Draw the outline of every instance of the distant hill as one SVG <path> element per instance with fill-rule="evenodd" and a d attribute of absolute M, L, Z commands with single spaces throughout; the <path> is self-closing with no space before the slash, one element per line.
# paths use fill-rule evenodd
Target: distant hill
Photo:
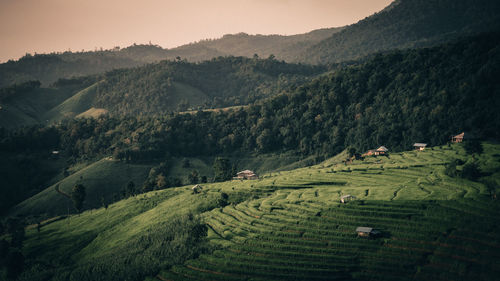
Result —
<path fill-rule="evenodd" d="M 207 60 L 219 56 L 239 56 L 252 57 L 255 55 L 264 58 L 274 55 L 278 60 L 293 61 L 300 61 L 298 56 L 303 50 L 308 48 L 331 36 L 336 33 L 341 31 L 343 27 L 337 28 L 327 28 L 315 30 L 308 33 L 288 36 L 278 35 L 251 35 L 244 33 L 232 34 L 224 35 L 222 38 L 213 40 L 202 40 L 198 42 L 181 46 L 180 47 L 167 50 L 166 54 L 168 59 L 174 59 L 179 56 L 193 62 Z"/>
<path fill-rule="evenodd" d="M 222 107 L 249 104 L 259 99 L 275 95 L 291 87 L 297 86 L 313 77 L 326 71 L 325 67 L 285 63 L 271 58 L 265 59 L 237 57 L 221 57 L 200 63 L 190 63 L 183 60 L 167 61 L 129 69 L 114 70 L 101 75 L 70 79 L 61 79 L 49 87 L 43 87 L 37 81 L 14 85 L 0 91 L 0 127 L 11 128 L 35 124 L 51 124 L 60 120 L 77 116 L 94 116 L 82 113 L 95 113 L 95 109 L 112 115 L 151 114 Z"/>
<path fill-rule="evenodd" d="M 10 61 L 0 65 L 0 88 L 8 86 L 13 84 L 31 80 L 40 80 L 45 87 L 59 78 L 66 78 L 101 73 L 114 69 L 134 67 L 167 59 L 174 60 L 181 58 L 193 62 L 199 62 L 221 56 L 242 56 L 251 57 L 255 54 L 261 57 L 266 58 L 273 53 L 278 59 L 294 60 L 298 51 L 311 46 L 341 30 L 341 28 L 318 29 L 308 33 L 290 36 L 272 35 L 250 35 L 243 33 L 232 35 L 226 35 L 219 39 L 211 40 L 205 40 L 171 49 L 165 49 L 155 45 L 134 45 L 121 49 L 81 52 L 66 52 L 59 54 L 45 54 L 27 55 L 16 61 Z"/>
<path fill-rule="evenodd" d="M 357 59 L 376 52 L 394 49 L 411 48 L 436 45 L 463 36 L 498 29 L 500 25 L 500 1 L 490 0 L 397 0 L 383 10 L 352 25 L 346 27 L 341 31 L 311 47 L 304 49 L 296 61 L 315 63 L 331 63 Z"/>

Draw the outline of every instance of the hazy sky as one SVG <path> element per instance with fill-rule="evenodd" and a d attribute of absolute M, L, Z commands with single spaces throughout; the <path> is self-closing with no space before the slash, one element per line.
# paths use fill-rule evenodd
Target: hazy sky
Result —
<path fill-rule="evenodd" d="M 19 58 L 28 52 L 46 53 L 54 51 L 64 51 L 69 49 L 73 51 L 90 50 L 101 47 L 108 49 L 116 46 L 125 47 L 135 43 L 139 44 L 151 42 L 166 48 L 170 48 L 202 39 L 218 38 L 225 34 L 243 32 L 251 34 L 281 34 L 288 35 L 302 33 L 320 28 L 341 26 L 354 23 L 386 7 L 393 0 L 162 0 L 0 0 L 0 62 Z"/>

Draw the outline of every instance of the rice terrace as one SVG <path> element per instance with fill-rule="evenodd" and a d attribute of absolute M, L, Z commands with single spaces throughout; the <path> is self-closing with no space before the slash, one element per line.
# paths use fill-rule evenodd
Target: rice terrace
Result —
<path fill-rule="evenodd" d="M 460 144 L 429 148 L 424 151 L 410 151 L 365 159 L 346 165 L 336 157 L 315 166 L 265 175 L 261 179 L 252 181 L 235 180 L 222 183 L 204 184 L 201 193 L 194 194 L 189 186 L 148 193 L 119 202 L 109 207 L 85 212 L 80 215 L 44 225 L 39 233 L 33 228 L 27 232 L 28 254 L 43 252 L 50 248 L 56 252 L 56 258 L 76 258 L 64 254 L 69 250 L 59 245 L 70 235 L 76 240 L 72 250 L 82 262 L 120 251 L 119 240 L 127 241 L 139 233 L 150 233 L 160 221 L 188 214 L 199 214 L 208 228 L 209 251 L 180 265 L 164 269 L 147 280 L 416 280 L 493 280 L 497 277 L 500 243 L 498 220 L 500 207 L 486 184 L 445 175 L 445 166 L 456 159 L 467 161 L 469 157 Z M 477 157 L 486 182 L 498 180 L 500 145 L 484 143 L 484 153 Z M 380 237 L 368 238 L 359 237 L 355 231 L 357 226 L 369 226 L 381 231 Z M 204 211 L 211 200 L 218 197 L 221 192 L 228 195 L 230 204 Z M 356 199 L 344 204 L 340 202 L 341 195 L 352 194 Z M 50 259 L 55 254 L 42 255 L 43 259 Z M 124 209 L 135 211 L 127 214 L 120 213 Z"/>

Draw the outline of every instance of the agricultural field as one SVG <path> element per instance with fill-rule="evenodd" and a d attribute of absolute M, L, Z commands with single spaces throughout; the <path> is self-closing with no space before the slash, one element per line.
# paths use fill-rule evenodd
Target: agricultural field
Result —
<path fill-rule="evenodd" d="M 97 260 L 110 260 L 118 253 L 127 258 L 129 271 L 116 261 L 105 269 L 108 273 L 115 268 L 127 274 L 135 274 L 141 262 L 151 265 L 148 280 L 494 280 L 500 272 L 500 240 L 498 220 L 500 205 L 493 197 L 498 193 L 498 173 L 500 169 L 500 144 L 483 143 L 484 153 L 472 157 L 466 154 L 461 145 L 434 147 L 422 152 L 411 151 L 391 154 L 387 157 L 370 157 L 347 165 L 341 162 L 342 157 L 335 157 L 315 166 L 260 175 L 260 180 L 203 184 L 202 192 L 194 194 L 189 186 L 156 191 L 130 198 L 110 205 L 108 209 L 100 208 L 44 224 L 39 233 L 33 228 L 28 229 L 24 252 L 27 257 L 42 264 L 60 264 L 55 275 L 68 280 L 99 280 L 88 269 Z M 165 225 L 184 215 L 196 215 L 208 229 L 207 241 L 201 254 L 186 254 L 187 260 L 177 259 L 168 260 L 156 258 L 154 251 L 168 248 L 177 238 L 165 242 L 157 235 Z M 482 173 L 478 180 L 472 181 L 457 177 L 452 178 L 444 174 L 445 165 L 459 158 L 465 163 L 473 161 L 478 163 Z M 382 234 L 375 238 L 359 238 L 354 230 L 359 226 L 374 227 Z M 356 200 L 344 204 L 340 203 L 340 197 L 348 194 L 355 196 Z M 150 239 L 152 244 L 143 249 L 139 247 L 144 239 Z M 29 279 L 41 274 L 38 268 L 24 278 Z M 221 194 L 227 194 L 227 201 L 221 204 Z"/>

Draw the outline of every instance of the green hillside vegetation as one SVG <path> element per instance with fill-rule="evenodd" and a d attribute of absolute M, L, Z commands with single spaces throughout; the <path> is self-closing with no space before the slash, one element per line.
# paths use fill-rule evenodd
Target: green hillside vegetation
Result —
<path fill-rule="evenodd" d="M 101 108 L 97 108 L 91 107 L 91 108 L 75 116 L 77 118 L 99 118 L 99 117 L 107 114 L 109 112 L 105 109 Z"/>
<path fill-rule="evenodd" d="M 44 54 L 28 54 L 16 61 L 12 60 L 0 65 L 0 88 L 14 84 L 32 80 L 40 80 L 45 87 L 55 82 L 61 78 L 70 78 L 78 76 L 83 76 L 101 73 L 114 69 L 139 66 L 148 63 L 161 60 L 165 56 L 158 54 L 158 50 L 162 51 L 164 50 L 156 46 L 142 45 L 136 45 L 121 50 L 115 49 L 102 51 L 71 52 Z"/>
<path fill-rule="evenodd" d="M 222 38 L 210 40 L 202 40 L 198 42 L 185 45 L 165 51 L 167 58 L 172 60 L 179 56 L 193 62 L 197 62 L 211 59 L 215 57 L 224 56 L 237 56 L 252 57 L 255 55 L 265 58 L 274 55 L 278 59 L 290 62 L 295 61 L 299 61 L 298 56 L 305 49 L 309 48 L 343 29 L 342 27 L 339 28 L 329 28 L 314 30 L 308 33 L 288 36 L 278 35 L 251 35 L 244 33 L 232 34 L 224 35 Z"/>
<path fill-rule="evenodd" d="M 211 40 L 204 40 L 170 49 L 164 49 L 156 45 L 133 45 L 122 49 L 116 48 L 109 50 L 74 52 L 69 51 L 61 53 L 27 55 L 16 61 L 10 61 L 0 65 L 0 88 L 31 80 L 40 80 L 45 87 L 61 78 L 68 78 L 102 73 L 115 69 L 135 67 L 168 59 L 173 61 L 179 57 L 192 62 L 199 62 L 222 56 L 241 56 L 252 57 L 256 54 L 264 58 L 268 57 L 273 53 L 278 59 L 293 60 L 300 51 L 324 39 L 341 30 L 341 28 L 326 28 L 312 31 L 308 33 L 289 36 L 273 35 L 250 35 L 242 33 L 231 35 L 226 35 L 219 39 Z"/>
<path fill-rule="evenodd" d="M 51 123 L 67 118 L 73 118 L 78 115 L 85 112 L 91 108 L 94 100 L 96 96 L 98 86 L 100 82 L 98 82 L 78 92 L 62 102 L 53 108 L 43 114 L 43 119 L 47 120 Z"/>
<path fill-rule="evenodd" d="M 380 51 L 437 45 L 466 35 L 498 29 L 500 9 L 498 1 L 490 0 L 472 1 L 433 0 L 429 1 L 397 0 L 385 9 L 356 23 L 346 27 L 319 29 L 308 33 L 289 36 L 271 35 L 250 35 L 243 33 L 227 35 L 215 40 L 203 40 L 171 49 L 164 49 L 155 45 L 133 45 L 123 49 L 117 48 L 109 50 L 74 52 L 69 51 L 61 53 L 27 55 L 18 60 L 0 64 L 0 88 L 14 84 L 31 80 L 39 80 L 45 86 L 59 79 L 101 73 L 115 69 L 134 67 L 167 59 L 174 60 L 179 57 L 192 62 L 199 62 L 222 56 L 241 56 L 252 57 L 256 54 L 264 58 L 273 55 L 288 62 L 296 62 L 320 64 L 343 62 L 364 57 Z"/>
<path fill-rule="evenodd" d="M 499 144 L 483 143 L 485 152 L 472 158 L 465 153 L 461 145 L 428 148 L 424 153 L 411 151 L 370 158 L 347 165 L 332 159 L 318 165 L 291 171 L 274 173 L 257 180 L 203 184 L 202 193 L 194 194 L 189 186 L 156 191 L 130 198 L 102 208 L 43 225 L 39 231 L 28 228 L 23 254 L 27 257 L 26 269 L 18 280 L 143 280 L 147 275 L 162 280 L 324 280 L 340 279 L 347 280 L 455 279 L 460 280 L 491 280 L 497 273 L 498 250 L 500 243 L 496 218 L 500 211 L 497 201 L 490 198 L 500 190 L 482 183 L 500 171 L 499 158 L 500 148 Z M 466 163 L 475 161 L 479 166 L 483 176 L 475 182 L 459 178 L 451 178 L 444 174 L 445 165 L 458 159 Z M 357 238 L 355 230 L 357 226 L 370 226 L 382 231 L 382 237 L 373 239 Z M 352 194 L 358 199 L 347 204 L 340 204 L 340 195 Z M 205 223 L 208 228 L 207 239 L 203 237 Z M 198 215 L 202 224 L 196 224 Z"/>
<path fill-rule="evenodd" d="M 221 57 L 196 64 L 183 61 L 163 61 L 159 63 L 133 69 L 108 72 L 103 76 L 104 82 L 100 83 L 94 106 L 108 109 L 112 114 L 119 115 L 156 114 L 171 111 L 184 111 L 188 109 L 197 109 L 223 107 L 248 104 L 262 98 L 274 95 L 293 86 L 297 86 L 315 76 L 324 72 L 327 68 L 293 64 L 287 64 L 271 57 L 266 59 L 235 57 Z"/>
<path fill-rule="evenodd" d="M 9 131 L 1 130 L 0 151 L 16 152 L 26 158 L 47 154 L 54 149 L 62 151 L 71 164 L 83 160 L 95 160 L 112 155 L 132 163 L 147 161 L 160 162 L 172 157 L 190 157 L 197 158 L 222 156 L 239 158 L 248 155 L 290 153 L 303 160 L 303 164 L 315 164 L 351 145 L 358 153 L 384 145 L 392 151 L 408 150 L 414 142 L 426 142 L 432 145 L 446 142 L 450 136 L 466 130 L 486 139 L 499 139 L 497 127 L 500 123 L 499 106 L 499 61 L 498 47 L 500 35 L 490 33 L 430 49 L 395 52 L 377 56 L 363 64 L 345 68 L 255 104 L 230 110 L 198 111 L 193 114 L 171 114 L 151 116 L 130 116 L 126 117 L 104 116 L 94 119 L 64 120 L 56 126 L 48 129 L 38 127 Z M 16 181 L 12 179 L 1 187 L 8 190 L 13 186 L 21 186 L 30 177 L 28 173 L 26 178 Z M 200 89 L 216 89 L 223 84 L 213 82 Z M 36 186 L 28 186 L 30 190 L 39 191 L 48 186 L 40 183 Z M 282 64 L 273 60 L 257 60 L 258 64 L 269 62 L 276 67 Z M 174 63 L 192 70 L 200 67 L 180 62 Z M 8 168 L 10 162 L 17 163 L 14 158 L 2 158 Z M 201 76 L 205 81 L 209 81 L 210 76 Z M 242 58 L 234 58 L 237 62 L 247 60 Z M 24 170 L 37 174 L 33 168 Z M 278 165 L 272 170 L 282 167 Z"/>
<path fill-rule="evenodd" d="M 353 146 L 359 153 L 385 144 L 392 152 L 408 149 L 417 141 L 438 144 L 446 142 L 451 135 L 470 130 L 482 138 L 499 139 L 497 127 L 500 122 L 498 111 L 500 86 L 496 78 L 499 73 L 499 37 L 495 32 L 435 48 L 410 51 L 399 51 L 375 57 L 362 65 L 349 67 L 316 79 L 297 88 L 251 105 L 226 111 L 198 112 L 194 114 L 177 114 L 149 117 L 103 118 L 98 121 L 80 120 L 67 121 L 56 127 L 62 140 L 60 149 L 70 151 L 74 158 L 104 156 L 117 152 L 132 152 L 137 160 L 166 155 L 183 157 L 192 156 L 243 155 L 247 153 L 273 153 L 292 152 L 302 156 L 333 156 L 348 146 Z M 15 134 L 4 141 L 12 148 L 19 145 Z"/>
<path fill-rule="evenodd" d="M 311 47 L 304 50 L 297 61 L 313 63 L 332 63 L 361 58 L 373 53 L 388 50 L 420 47 L 437 45 L 460 37 L 482 32 L 497 30 L 500 26 L 500 2 L 493 0 L 482 0 L 478 1 L 472 0 L 459 1 L 449 0 L 396 0 L 387 8 L 355 24 L 346 27 L 341 31 Z"/>
<path fill-rule="evenodd" d="M 16 128 L 29 125 L 41 124 L 46 124 L 47 120 L 44 115 L 51 109 L 70 97 L 84 87 L 90 82 L 84 80 L 77 83 L 72 83 L 64 85 L 55 85 L 51 87 L 40 87 L 39 81 L 33 81 L 15 85 L 0 90 L 0 127 L 9 128 Z"/>
<path fill-rule="evenodd" d="M 78 164 L 68 167 L 58 167 L 67 170 L 68 175 L 62 177 L 58 175 L 58 180 L 53 182 L 41 192 L 19 203 L 10 210 L 8 215 L 35 218 L 33 219 L 47 218 L 60 215 L 72 214 L 76 212 L 70 199 L 55 190 L 56 185 L 63 193 L 70 194 L 73 187 L 79 183 L 84 183 L 87 195 L 84 206 L 85 210 L 100 207 L 137 193 L 141 193 L 146 180 L 154 167 L 158 167 L 160 161 L 154 161 L 135 163 L 114 160 L 109 156 L 94 163 L 86 164 Z M 186 157 L 178 158 L 174 157 L 164 161 L 167 170 L 162 175 L 173 183 L 177 180 L 181 184 L 190 184 L 189 175 L 195 171 L 199 175 L 195 183 L 201 183 L 201 178 L 205 176 L 207 181 L 212 181 L 214 173 L 213 167 L 214 157 Z M 303 166 L 311 162 L 301 162 L 299 157 L 289 154 L 279 155 L 269 154 L 271 155 L 243 156 L 235 156 L 227 158 L 238 169 L 251 169 L 260 174 L 272 172 L 281 169 L 288 169 Z M 134 182 L 135 191 L 127 191 L 126 187 L 129 182 Z M 53 165 L 60 162 L 59 160 L 49 160 L 45 164 Z"/>
<path fill-rule="evenodd" d="M 196 64 L 183 61 L 166 61 L 137 68 L 116 70 L 101 75 L 59 80 L 53 85 L 40 88 L 39 83 L 31 90 L 25 89 L 19 85 L 5 88 L 0 91 L 10 92 L 8 100 L 0 101 L 0 116 L 4 117 L 0 122 L 0 126 L 11 128 L 37 124 L 50 124 L 79 115 L 89 117 L 98 117 L 104 112 L 117 116 L 132 115 L 150 115 L 165 114 L 170 112 L 216 108 L 249 104 L 261 98 L 273 96 L 280 92 L 299 85 L 326 71 L 326 67 L 318 67 L 295 64 L 286 64 L 271 57 L 267 59 L 250 59 L 239 57 L 223 57 Z"/>
<path fill-rule="evenodd" d="M 11 215 L 19 215 L 24 216 L 31 215 L 43 217 L 47 217 L 71 213 L 75 213 L 71 200 L 56 191 L 54 187 L 58 186 L 61 191 L 69 195 L 72 189 L 77 183 L 81 183 L 85 186 L 87 195 L 84 207 L 86 209 L 99 208 L 105 203 L 110 203 L 118 200 L 122 198 L 122 192 L 130 181 L 140 186 L 147 177 L 149 172 L 153 165 L 149 164 L 132 164 L 113 160 L 106 158 L 91 164 L 83 168 L 55 183 L 39 193 L 22 202 L 12 210 Z"/>

